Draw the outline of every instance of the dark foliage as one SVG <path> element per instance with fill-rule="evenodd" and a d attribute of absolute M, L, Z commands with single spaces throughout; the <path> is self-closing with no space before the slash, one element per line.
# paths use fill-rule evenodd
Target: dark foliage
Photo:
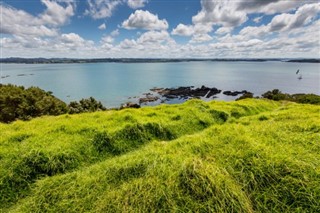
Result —
<path fill-rule="evenodd" d="M 280 90 L 276 89 L 274 89 L 274 90 L 266 92 L 267 93 L 262 94 L 262 97 L 268 99 L 277 101 L 282 100 L 287 100 L 289 99 L 289 95 L 287 94 L 282 93 Z"/>
<path fill-rule="evenodd" d="M 265 98 L 278 101 L 281 100 L 285 100 L 299 103 L 308 104 L 313 104 L 320 105 L 320 97 L 319 95 L 311 94 L 295 94 L 291 95 L 289 94 L 283 93 L 279 90 L 278 89 L 274 89 L 274 90 L 266 92 L 267 93 L 262 94 L 262 97 Z"/>
<path fill-rule="evenodd" d="M 90 112 L 101 111 L 106 110 L 106 109 L 102 104 L 99 100 L 99 102 L 92 97 L 91 97 L 87 99 L 82 99 L 78 102 L 74 101 L 72 102 L 68 105 L 70 114 L 74 114 L 86 112 Z"/>
<path fill-rule="evenodd" d="M 66 113 L 68 110 L 67 105 L 62 101 L 53 96 L 51 92 L 47 92 L 37 87 L 31 87 L 27 89 L 21 86 L 10 85 L 4 85 L 0 84 L 0 121 L 8 123 L 18 119 L 24 120 L 28 120 L 34 117 L 45 115 L 58 115 Z"/>
<path fill-rule="evenodd" d="M 243 95 L 236 99 L 236 101 L 249 98 L 253 98 L 253 93 L 249 92 L 244 93 Z"/>
<path fill-rule="evenodd" d="M 37 87 L 31 87 L 26 89 L 22 86 L 10 85 L 12 84 L 4 85 L 0 84 L 0 122 L 8 123 L 17 120 L 28 120 L 32 118 L 41 116 L 46 115 L 59 115 L 64 114 L 69 112 L 71 114 L 86 112 L 92 112 L 102 110 L 106 110 L 102 103 L 97 101 L 91 97 L 87 99 L 83 99 L 78 102 L 72 102 L 68 105 L 62 101 L 52 95 L 52 92 L 47 92 Z"/>

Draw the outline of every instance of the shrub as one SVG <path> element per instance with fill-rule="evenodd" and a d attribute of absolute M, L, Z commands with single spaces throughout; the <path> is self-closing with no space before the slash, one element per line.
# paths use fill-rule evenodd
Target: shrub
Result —
<path fill-rule="evenodd" d="M 72 102 L 68 105 L 70 114 L 75 114 L 79 113 L 88 112 L 103 111 L 107 109 L 102 105 L 102 103 L 101 102 L 96 100 L 92 97 L 91 97 L 87 99 L 82 99 L 78 102 L 74 101 Z"/>
<path fill-rule="evenodd" d="M 10 85 L 4 85 L 0 84 L 0 121 L 8 123 L 18 119 L 24 120 L 28 120 L 34 117 L 45 115 L 58 115 L 66 113 L 68 110 L 67 105 L 62 101 L 53 96 L 51 92 L 47 92 L 37 87 L 31 87 L 27 89 L 21 86 Z"/>
<path fill-rule="evenodd" d="M 307 104 L 311 104 L 320 105 L 320 97 L 319 95 L 311 94 L 295 94 L 291 95 L 289 94 L 283 93 L 279 90 L 278 89 L 274 89 L 274 90 L 266 92 L 267 93 L 262 94 L 262 97 L 265 98 L 278 101 L 281 100 L 285 100 L 300 103 Z"/>
<path fill-rule="evenodd" d="M 285 94 L 280 91 L 281 90 L 275 89 L 274 90 L 266 92 L 267 93 L 262 94 L 262 97 L 265 98 L 272 100 L 277 100 L 275 101 L 283 100 L 287 100 L 288 98 L 288 94 Z"/>
<path fill-rule="evenodd" d="M 243 95 L 236 99 L 236 101 L 249 98 L 253 98 L 253 93 L 249 92 L 244 93 Z"/>

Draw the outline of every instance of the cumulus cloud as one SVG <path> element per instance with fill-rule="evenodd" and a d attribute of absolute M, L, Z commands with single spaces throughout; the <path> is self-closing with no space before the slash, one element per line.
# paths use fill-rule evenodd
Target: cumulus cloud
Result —
<path fill-rule="evenodd" d="M 152 44 L 161 43 L 167 41 L 169 41 L 171 39 L 169 33 L 166 31 L 159 31 L 161 32 L 155 31 L 148 31 L 140 36 L 137 41 L 140 44 L 144 44 L 148 43 Z"/>
<path fill-rule="evenodd" d="M 136 41 L 131 39 L 132 40 L 126 39 L 122 41 L 119 45 L 119 47 L 123 49 L 127 49 L 136 48 L 137 44 L 137 43 Z"/>
<path fill-rule="evenodd" d="M 60 34 L 60 27 L 68 22 L 75 12 L 75 4 L 73 0 L 41 0 L 46 9 L 38 15 L 32 15 L 24 11 L 13 8 L 1 3 L 2 16 L 0 31 L 3 35 L 0 44 L 3 51 L 3 57 L 19 56 L 24 57 L 36 56 L 47 57 L 157 57 L 302 57 L 320 57 L 319 32 L 320 24 L 319 16 L 320 10 L 320 3 L 316 1 L 305 3 L 301 1 L 281 1 L 273 0 L 267 1 L 249 0 L 227 1 L 230 5 L 226 4 L 222 1 L 202 0 L 202 9 L 194 16 L 192 24 L 178 24 L 169 34 L 167 21 L 148 11 L 138 10 L 132 13 L 128 19 L 122 23 L 122 27 L 128 29 L 144 29 L 149 31 L 133 35 L 138 37 L 134 39 L 125 39 L 119 43 L 114 38 L 120 34 L 118 28 L 95 43 L 75 33 Z M 261 26 L 247 26 L 239 31 L 233 29 L 242 24 L 253 12 Z M 117 5 L 122 4 L 129 4 L 129 0 L 94 0 L 90 0 L 94 5 L 118 2 L 111 11 L 111 15 Z M 169 35 L 186 36 L 190 37 L 190 41 L 185 44 L 175 42 Z M 268 19 L 259 22 L 261 16 L 274 13 L 280 13 L 275 15 L 268 24 L 264 22 Z M 96 8 L 97 12 L 104 9 Z M 102 12 L 97 17 L 103 17 Z M 239 21 L 234 19 L 239 16 Z M 98 27 L 104 28 L 103 24 Z M 62 17 L 57 17 L 60 13 Z"/>
<path fill-rule="evenodd" d="M 110 33 L 110 35 L 113 37 L 115 37 L 119 35 L 120 34 L 118 29 L 115 30 Z"/>
<path fill-rule="evenodd" d="M 168 27 L 168 23 L 165 19 L 161 20 L 158 17 L 158 15 L 155 15 L 149 12 L 150 11 L 136 10 L 134 13 L 129 16 L 129 18 L 122 23 L 122 27 L 126 29 L 136 29 L 155 30 L 166 30 Z"/>
<path fill-rule="evenodd" d="M 215 33 L 219 35 L 222 35 L 230 33 L 233 29 L 234 28 L 228 27 L 220 27 Z"/>
<path fill-rule="evenodd" d="M 293 14 L 285 13 L 275 16 L 272 20 L 270 24 L 270 31 L 277 31 L 290 30 L 292 29 L 301 27 L 311 22 L 320 12 L 320 3 L 315 3 L 313 4 L 307 4 L 303 6 L 302 6 Z"/>
<path fill-rule="evenodd" d="M 193 23 L 209 23 L 217 25 L 221 25 L 227 27 L 231 27 L 238 26 L 248 20 L 246 12 L 239 10 L 235 7 L 235 2 L 232 0 L 219 1 L 201 0 L 201 2 L 202 10 L 196 15 L 192 18 Z"/>
<path fill-rule="evenodd" d="M 70 34 L 63 34 L 58 38 L 58 42 L 56 46 L 60 46 L 64 49 L 76 50 L 79 49 L 87 47 L 90 47 L 94 45 L 94 42 L 90 40 L 86 40 L 77 34 L 73 33 L 68 33 Z"/>
<path fill-rule="evenodd" d="M 193 35 L 193 36 L 190 42 L 191 43 L 198 43 L 207 42 L 212 40 L 212 37 L 210 35 L 206 34 L 197 34 Z"/>
<path fill-rule="evenodd" d="M 128 0 L 127 5 L 128 3 L 128 6 L 134 9 L 140 8 L 145 6 L 145 4 L 149 1 L 147 0 Z"/>
<path fill-rule="evenodd" d="M 113 12 L 117 6 L 121 4 L 123 2 L 120 0 L 89 0 L 87 1 L 89 8 L 85 10 L 85 15 L 89 15 L 93 18 L 96 19 L 100 19 L 104 18 L 111 17 Z"/>
<path fill-rule="evenodd" d="M 315 3 L 311 4 L 306 4 L 298 8 L 295 13 L 283 13 L 279 15 L 274 16 L 270 23 L 256 27 L 250 26 L 243 28 L 238 34 L 249 38 L 253 38 L 266 37 L 273 33 L 289 32 L 293 32 L 294 29 L 298 29 L 303 27 L 311 23 L 317 16 L 320 12 L 320 3 Z"/>
<path fill-rule="evenodd" d="M 306 3 L 306 1 L 293 1 L 273 0 L 264 1 L 258 0 L 241 0 L 237 2 L 235 6 L 236 6 L 237 10 L 247 11 L 249 13 L 259 13 L 272 14 L 290 11 Z"/>
<path fill-rule="evenodd" d="M 255 18 L 252 20 L 256 23 L 260 23 L 263 17 L 264 16 L 260 16 Z"/>
<path fill-rule="evenodd" d="M 178 24 L 178 26 L 172 30 L 172 34 L 174 35 L 187 36 L 192 36 L 194 33 L 194 27 L 190 25 Z"/>
<path fill-rule="evenodd" d="M 44 23 L 49 24 L 55 26 L 59 26 L 63 25 L 68 21 L 70 17 L 74 15 L 74 13 L 75 5 L 73 1 L 69 0 L 56 0 L 58 1 L 50 0 L 41 0 L 41 1 L 47 8 L 45 12 L 40 15 L 40 18 Z M 57 2 L 62 2 L 68 4 L 66 5 L 68 6 L 64 7 Z"/>
<path fill-rule="evenodd" d="M 212 38 L 208 33 L 212 31 L 212 27 L 210 24 L 206 24 L 198 23 L 200 24 L 192 25 L 188 25 L 180 24 L 175 28 L 173 29 L 171 33 L 172 35 L 187 36 L 192 36 L 192 39 L 189 41 L 192 43 L 197 43 L 206 42 L 212 40 Z"/>
<path fill-rule="evenodd" d="M 31 36 L 29 35 L 38 36 L 53 36 L 57 35 L 57 30 L 55 29 L 51 29 L 44 25 L 40 19 L 29 14 L 21 10 L 18 10 L 14 8 L 3 6 L 5 5 L 0 5 L 0 9 L 2 12 L 2 22 L 0 26 L 0 32 L 4 34 L 8 34 L 20 36 Z"/>
<path fill-rule="evenodd" d="M 74 15 L 74 11 L 75 7 L 74 1 L 70 0 L 55 0 L 57 1 L 49 0 L 42 0 L 41 2 L 46 6 L 46 10 L 38 16 L 34 16 L 24 11 L 20 10 L 14 8 L 4 4 L 0 4 L 0 8 L 2 12 L 2 22 L 0 28 L 0 32 L 6 34 L 10 34 L 18 36 L 31 36 L 29 35 L 38 36 L 55 36 L 59 33 L 57 27 L 61 26 L 65 24 L 69 21 L 70 17 Z M 58 3 L 64 3 L 65 7 Z"/>
<path fill-rule="evenodd" d="M 103 38 L 102 36 L 101 43 L 105 44 L 103 43 L 113 43 L 114 42 L 114 38 L 111 36 L 104 36 Z"/>
<path fill-rule="evenodd" d="M 55 37 L 39 38 L 30 36 L 26 37 L 17 36 L 8 38 L 1 38 L 1 48 L 3 48 L 4 57 L 10 56 L 10 55 L 22 57 L 28 57 L 32 56 L 37 57 L 59 57 L 63 56 L 74 57 L 79 56 L 79 52 L 82 55 L 89 55 L 95 52 L 96 48 L 93 41 L 83 39 L 82 37 L 77 34 L 73 33 L 63 34 Z"/>
<path fill-rule="evenodd" d="M 115 46 L 113 50 L 119 51 L 126 55 L 137 57 L 164 57 L 166 54 L 167 58 L 173 51 L 173 50 L 177 49 L 177 45 L 175 41 L 171 38 L 169 33 L 165 30 L 161 31 L 156 31 L 152 30 L 141 34 L 137 39 L 124 39 L 119 45 Z"/>
<path fill-rule="evenodd" d="M 107 29 L 106 28 L 106 24 L 104 23 L 102 24 L 98 27 L 98 29 L 103 30 Z"/>

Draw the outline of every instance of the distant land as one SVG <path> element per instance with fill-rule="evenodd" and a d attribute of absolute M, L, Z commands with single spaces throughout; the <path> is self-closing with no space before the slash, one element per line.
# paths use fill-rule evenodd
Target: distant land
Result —
<path fill-rule="evenodd" d="M 320 63 L 320 59 L 290 59 L 270 58 L 266 59 L 256 58 L 228 58 L 224 59 L 212 58 L 214 59 L 206 58 L 202 59 L 196 58 L 179 58 L 175 59 L 161 58 L 95 58 L 89 59 L 67 58 L 22 58 L 13 57 L 9 58 L 0 58 L 0 63 L 10 63 L 33 64 L 51 64 L 66 63 L 64 64 L 71 63 L 158 63 L 181 62 L 187 62 L 206 61 L 229 62 L 257 62 L 276 61 L 287 62 L 310 63 Z"/>

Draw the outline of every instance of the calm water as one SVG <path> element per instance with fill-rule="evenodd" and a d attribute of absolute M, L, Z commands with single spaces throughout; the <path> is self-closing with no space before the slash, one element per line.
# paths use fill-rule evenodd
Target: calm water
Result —
<path fill-rule="evenodd" d="M 26 86 L 37 86 L 48 91 L 52 91 L 54 95 L 66 102 L 92 96 L 99 100 L 109 107 L 117 107 L 122 103 L 126 102 L 131 97 L 142 95 L 142 93 L 148 92 L 150 88 L 157 87 L 199 86 L 203 85 L 217 88 L 223 90 L 247 90 L 252 92 L 256 95 L 261 95 L 262 93 L 272 89 L 277 88 L 286 93 L 311 93 L 320 94 L 320 64 L 302 63 L 266 62 L 183 62 L 179 63 L 143 63 L 139 64 L 107 63 L 83 64 L 38 64 L 34 65 L 18 64 L 1 64 L 1 76 L 10 76 L 1 79 L 1 83 L 5 84 L 9 83 Z M 303 79 L 298 81 L 296 73 L 297 69 L 300 69 Z M 233 98 L 222 95 L 219 95 L 219 99 L 229 100 Z"/>

